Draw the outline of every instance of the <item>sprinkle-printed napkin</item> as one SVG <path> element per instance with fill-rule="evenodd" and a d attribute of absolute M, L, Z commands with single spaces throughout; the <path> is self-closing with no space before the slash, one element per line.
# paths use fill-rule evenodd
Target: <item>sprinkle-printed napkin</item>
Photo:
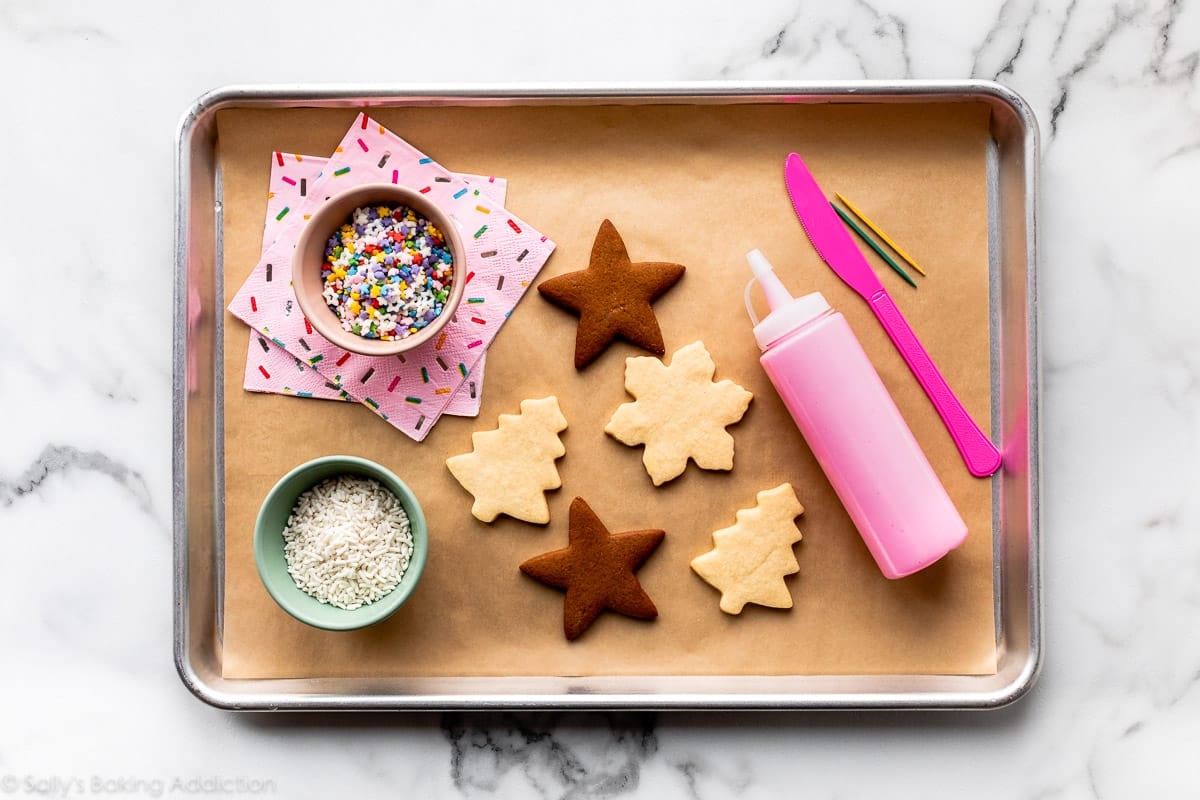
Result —
<path fill-rule="evenodd" d="M 526 223 L 367 116 L 360 113 L 319 178 L 305 188 L 303 201 L 278 211 L 279 222 L 291 218 L 232 301 L 228 310 L 314 369 L 413 439 L 423 440 L 490 343 L 553 250 L 554 244 Z M 464 302 L 438 337 L 427 345 L 398 357 L 368 357 L 344 351 L 317 337 L 299 311 L 290 282 L 294 242 L 306 217 L 331 195 L 353 186 L 376 182 L 389 182 L 413 187 L 441 206 L 460 227 L 468 253 L 455 278 L 465 282 Z"/>
<path fill-rule="evenodd" d="M 291 355 L 264 335 L 250 330 L 243 388 L 249 391 L 320 399 L 354 401 L 351 397 L 337 385 L 328 381 L 305 362 Z M 265 254 L 279 237 L 282 218 L 279 213 L 285 208 L 297 206 L 307 194 L 307 187 L 315 182 L 330 159 L 316 156 L 282 153 L 282 159 L 272 153 L 266 217 L 261 255 Z M 478 416 L 481 399 L 485 357 L 481 357 L 459 389 L 453 392 L 444 413 L 459 416 Z M 502 178 L 456 173 L 459 177 L 474 185 L 484 187 L 488 198 L 494 203 L 502 205 L 506 199 L 507 181 Z"/>

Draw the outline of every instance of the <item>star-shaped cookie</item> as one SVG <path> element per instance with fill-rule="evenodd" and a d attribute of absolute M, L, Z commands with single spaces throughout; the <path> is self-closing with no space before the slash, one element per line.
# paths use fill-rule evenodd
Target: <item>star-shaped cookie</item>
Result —
<path fill-rule="evenodd" d="M 609 610 L 639 619 L 657 618 L 657 609 L 634 574 L 665 537 L 664 530 L 642 530 L 612 534 L 582 498 L 576 496 L 569 509 L 569 547 L 532 557 L 520 565 L 521 572 L 542 583 L 566 591 L 564 606 L 564 632 L 567 640 L 574 640 L 584 632 L 604 610 Z"/>
<path fill-rule="evenodd" d="M 650 304 L 683 277 L 685 266 L 663 262 L 631 262 L 625 244 L 611 221 L 604 219 L 593 244 L 589 265 L 586 269 L 565 274 L 542 282 L 537 287 L 540 294 L 551 302 L 579 315 L 574 362 L 576 369 L 581 369 L 597 357 L 618 336 L 660 356 L 665 352 L 663 336 Z"/>
<path fill-rule="evenodd" d="M 684 473 L 690 457 L 700 468 L 712 470 L 732 470 L 735 443 L 725 427 L 740 421 L 754 395 L 728 379 L 713 383 L 715 364 L 702 342 L 697 341 L 674 352 L 669 367 L 655 357 L 627 358 L 625 380 L 626 390 L 636 398 L 636 402 L 621 404 L 604 430 L 628 446 L 644 444 L 643 463 L 656 487 Z"/>

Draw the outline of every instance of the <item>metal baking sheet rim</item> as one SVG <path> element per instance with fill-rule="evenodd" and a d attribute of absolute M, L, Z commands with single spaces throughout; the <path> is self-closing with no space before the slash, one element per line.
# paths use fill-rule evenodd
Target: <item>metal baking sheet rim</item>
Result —
<path fill-rule="evenodd" d="M 173 430 L 174 661 L 183 684 L 202 702 L 227 710 L 643 709 L 647 710 L 926 709 L 990 709 L 1004 707 L 1025 696 L 1037 681 L 1043 656 L 1039 429 L 1041 368 L 1038 317 L 1038 238 L 1037 213 L 1040 148 L 1037 117 L 1019 94 L 993 81 L 725 82 L 602 85 L 580 84 L 229 86 L 204 94 L 184 113 L 176 132 Z M 205 672 L 196 662 L 191 624 L 189 502 L 211 502 L 214 515 L 219 505 L 219 490 L 204 498 L 188 497 L 188 365 L 191 355 L 188 315 L 190 255 L 196 245 L 192 230 L 193 148 L 197 131 L 224 107 L 381 107 L 413 104 L 464 105 L 639 103 L 698 104 L 764 102 L 833 103 L 915 102 L 985 101 L 993 107 L 993 138 L 1004 136 L 991 166 L 995 179 L 992 191 L 991 227 L 994 432 L 1015 412 L 1016 432 L 1004 438 L 1007 474 L 1010 457 L 1022 456 L 1021 472 L 1008 479 L 1025 502 L 1012 510 L 1004 505 L 1005 484 L 995 482 L 997 522 L 1005 523 L 1018 511 L 1023 542 L 1013 542 L 1004 523 L 997 527 L 997 674 L 984 676 L 934 675 L 676 676 L 476 678 L 228 680 Z M 1023 304 L 1022 342 L 1015 352 L 999 334 L 1009 293 Z M 1013 408 L 1004 405 L 999 377 L 1005 356 L 1024 364 L 1024 386 L 1007 390 L 1024 398 Z M 395 684 L 449 684 L 459 690 L 395 692 Z M 1019 197 L 1007 192 L 1002 174 L 1011 163 L 1022 183 Z M 213 438 L 207 443 L 215 485 L 220 420 L 213 420 Z M 212 661 L 219 662 L 215 606 L 212 610 Z M 1004 284 L 1010 262 L 1021 268 L 1015 287 Z M 1021 200 L 1019 220 L 1003 215 L 1002 207 Z M 1019 625 L 1020 640 L 1009 640 L 1009 625 Z M 1020 575 L 1013 587 L 1003 582 L 1013 569 Z M 1004 612 L 1006 603 L 1017 603 L 1020 614 Z M 212 336 L 219 343 L 221 321 L 217 318 Z M 639 682 L 645 687 L 632 691 L 618 687 Z M 212 230 L 214 252 L 221 231 Z M 220 557 L 214 529 L 214 558 Z M 1003 555 L 1006 546 L 1018 557 Z M 220 412 L 214 396 L 214 418 Z"/>

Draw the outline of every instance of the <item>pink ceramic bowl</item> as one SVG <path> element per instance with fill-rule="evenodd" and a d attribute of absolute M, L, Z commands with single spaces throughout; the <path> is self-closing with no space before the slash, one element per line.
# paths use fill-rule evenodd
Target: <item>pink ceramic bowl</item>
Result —
<path fill-rule="evenodd" d="M 464 291 L 463 275 L 466 250 L 457 227 L 448 215 L 417 191 L 401 186 L 381 183 L 357 186 L 331 197 L 307 221 L 298 240 L 293 259 L 292 283 L 301 311 L 320 335 L 345 350 L 368 356 L 390 356 L 406 352 L 436 337 L 456 312 Z M 450 293 L 439 316 L 419 331 L 404 338 L 390 340 L 368 339 L 343 329 L 337 315 L 326 303 L 323 296 L 322 268 L 326 243 L 336 230 L 345 223 L 355 208 L 382 204 L 394 206 L 406 205 L 429 220 L 443 232 L 446 248 L 452 256 L 454 273 Z"/>

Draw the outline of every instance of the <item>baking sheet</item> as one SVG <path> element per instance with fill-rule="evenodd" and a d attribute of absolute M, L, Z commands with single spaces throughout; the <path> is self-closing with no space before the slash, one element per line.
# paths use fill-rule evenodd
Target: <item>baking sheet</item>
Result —
<path fill-rule="evenodd" d="M 511 205 L 560 243 L 542 278 L 583 267 L 600 219 L 612 218 L 636 260 L 676 260 L 690 269 L 681 284 L 656 304 L 669 351 L 701 338 L 717 360 L 717 378 L 732 377 L 757 395 L 746 418 L 733 431 L 738 450 L 732 474 L 689 471 L 670 485 L 655 490 L 640 464 L 641 449 L 626 448 L 603 434 L 603 426 L 624 395 L 623 358 L 639 351 L 619 344 L 580 375 L 571 366 L 575 319 L 531 294 L 519 307 L 489 354 L 489 388 L 479 421 L 445 419 L 422 445 L 408 441 L 360 409 L 252 395 L 225 381 L 226 570 L 223 655 L 224 677 L 666 674 L 990 674 L 996 658 L 992 589 L 991 483 L 970 478 L 932 407 L 866 308 L 814 255 L 792 214 L 782 187 L 781 160 L 793 148 L 802 153 L 827 190 L 848 194 L 931 271 L 916 293 L 895 285 L 896 300 L 973 416 L 986 427 L 989 411 L 987 220 L 985 159 L 989 110 L 982 104 L 886 106 L 776 106 L 379 109 L 378 120 L 456 168 L 504 174 L 511 180 Z M 757 355 L 740 300 L 746 249 L 762 247 L 793 291 L 821 290 L 848 317 L 969 526 L 968 543 L 929 570 L 896 583 L 883 579 L 757 364 Z M 294 621 L 275 606 L 257 579 L 251 549 L 252 525 L 260 500 L 279 475 L 303 460 L 335 451 L 367 456 L 394 468 L 423 499 L 431 528 L 431 555 L 422 584 L 408 605 L 380 627 L 353 633 L 322 633 Z M 650 624 L 607 615 L 574 644 L 561 639 L 561 594 L 531 582 L 516 570 L 522 559 L 565 544 L 566 507 L 576 494 L 585 497 L 613 530 L 662 526 L 668 538 L 639 574 L 662 616 Z M 550 496 L 552 523 L 544 529 L 505 519 L 488 527 L 469 516 L 470 499 L 443 467 L 445 456 L 469 450 L 470 433 L 529 397 L 556 393 L 570 424 L 560 468 L 565 487 Z M 788 578 L 797 605 L 790 612 L 751 607 L 736 619 L 717 610 L 717 594 L 688 569 L 688 560 L 711 547 L 710 531 L 731 524 L 735 510 L 752 505 L 755 492 L 787 479 L 805 506 L 799 575 Z M 217 114 L 224 197 L 225 291 L 228 299 L 251 268 L 259 245 L 269 151 L 329 149 L 352 120 L 352 110 L 234 110 Z M 225 373 L 241 372 L 243 328 L 226 315 Z"/>

